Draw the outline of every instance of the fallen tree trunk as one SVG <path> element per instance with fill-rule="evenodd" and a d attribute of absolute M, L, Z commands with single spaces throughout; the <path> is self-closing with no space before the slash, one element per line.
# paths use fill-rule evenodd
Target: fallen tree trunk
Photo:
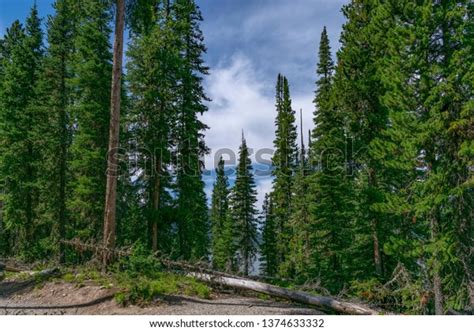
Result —
<path fill-rule="evenodd" d="M 57 276 L 61 274 L 60 270 L 58 267 L 54 267 L 52 268 L 46 269 L 39 271 L 35 271 L 29 272 L 29 273 L 30 276 L 34 276 L 40 278 L 45 278 L 53 276 Z"/>
<path fill-rule="evenodd" d="M 291 290 L 255 281 L 221 276 L 217 277 L 209 274 L 192 272 L 188 275 L 205 282 L 228 286 L 234 288 L 254 291 L 277 297 L 291 300 L 297 302 L 335 311 L 340 313 L 356 315 L 377 315 L 382 313 L 361 304 L 340 301 L 330 297 L 322 296 L 317 296 L 304 292 Z"/>

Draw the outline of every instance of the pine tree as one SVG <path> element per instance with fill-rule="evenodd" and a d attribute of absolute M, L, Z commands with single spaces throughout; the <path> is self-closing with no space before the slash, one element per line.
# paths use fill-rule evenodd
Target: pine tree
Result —
<path fill-rule="evenodd" d="M 324 29 L 321 36 L 319 53 L 320 57 L 317 72 L 319 78 L 317 82 L 316 96 L 314 102 L 316 107 L 315 116 L 315 128 L 312 133 L 311 162 L 316 171 L 309 176 L 310 188 L 312 195 L 310 210 L 314 219 L 311 229 L 312 262 L 310 268 L 314 277 L 320 278 L 324 286 L 333 291 L 340 290 L 347 278 L 348 247 L 351 242 L 351 225 L 349 221 L 353 216 L 352 189 L 346 166 L 346 142 L 344 114 L 339 103 L 340 97 L 337 83 L 342 81 L 333 77 L 333 66 L 327 34 Z"/>
<path fill-rule="evenodd" d="M 300 109 L 300 130 L 301 146 L 297 172 L 294 178 L 292 202 L 292 211 L 289 222 L 290 226 L 293 230 L 289 245 L 289 251 L 288 258 L 284 266 L 286 270 L 286 274 L 294 274 L 293 278 L 301 282 L 310 280 L 311 276 L 310 268 L 312 264 L 312 253 L 311 239 L 314 222 L 313 216 L 310 207 L 313 196 L 310 190 L 311 188 L 309 175 L 311 174 L 308 160 L 305 150 L 303 133 L 302 112 Z"/>
<path fill-rule="evenodd" d="M 55 15 L 48 17 L 47 28 L 48 47 L 42 72 L 39 90 L 41 94 L 36 100 L 39 111 L 43 112 L 44 123 L 42 129 L 45 148 L 45 157 L 48 161 L 43 163 L 43 181 L 41 197 L 45 206 L 42 217 L 51 220 L 54 231 L 54 240 L 59 257 L 60 264 L 65 262 L 65 249 L 64 244 L 58 241 L 66 239 L 66 226 L 68 219 L 66 204 L 67 200 L 67 192 L 66 187 L 69 177 L 67 166 L 71 136 L 70 108 L 72 101 L 72 92 L 70 86 L 70 80 L 72 76 L 72 64 L 74 48 L 73 41 L 75 30 L 74 4 L 69 0 L 58 0 L 54 3 Z"/>
<path fill-rule="evenodd" d="M 419 165 L 420 118 L 414 110 L 418 108 L 417 103 L 417 83 L 413 78 L 419 69 L 418 60 L 413 55 L 414 43 L 410 42 L 415 36 L 410 25 L 393 25 L 386 37 L 386 53 L 377 68 L 384 91 L 380 99 L 381 103 L 388 111 L 388 126 L 381 130 L 379 136 L 374 138 L 368 147 L 369 157 L 377 164 L 378 184 L 380 194 L 378 202 L 372 205 L 372 210 L 378 213 L 385 226 L 382 227 L 385 238 L 383 247 L 384 261 L 384 269 L 388 278 L 402 271 L 409 275 L 402 283 L 397 283 L 400 279 L 393 284 L 393 295 L 397 296 L 398 288 L 410 288 L 410 295 L 401 296 L 399 300 L 405 309 L 414 313 L 424 312 L 426 308 L 419 304 L 419 298 L 425 290 L 423 287 L 425 270 L 419 261 L 423 259 L 422 253 L 427 231 L 426 221 L 417 216 L 413 207 L 419 197 L 414 185 L 421 176 Z M 374 11 L 373 34 L 377 33 L 381 22 L 391 22 L 386 16 L 396 17 L 399 21 L 411 20 L 416 11 L 412 9 L 403 9 L 410 1 L 401 1 L 385 4 Z M 357 263 L 363 263 L 357 258 Z"/>
<path fill-rule="evenodd" d="M 36 6 L 33 6 L 27 19 L 25 29 L 17 20 L 8 31 L 4 47 L 5 58 L 2 67 L 3 74 L 0 91 L 0 111 L 1 171 L 1 177 L 5 181 L 3 199 L 4 205 L 3 216 L 6 227 L 11 229 L 17 238 L 17 253 L 28 260 L 38 254 L 37 248 L 41 243 L 35 239 L 35 233 L 38 214 L 38 170 L 42 155 L 40 144 L 40 136 L 33 124 L 41 122 L 33 103 L 36 97 L 36 90 L 43 54 L 41 23 Z"/>
<path fill-rule="evenodd" d="M 276 95 L 276 102 L 277 116 L 275 122 L 276 129 L 274 142 L 275 150 L 272 160 L 273 168 L 272 175 L 274 176 L 272 198 L 274 205 L 274 214 L 276 225 L 277 254 L 278 258 L 277 262 L 279 266 L 283 266 L 288 250 L 288 246 L 291 235 L 291 229 L 288 224 L 291 211 L 291 201 L 293 177 L 298 161 L 298 149 L 296 143 L 297 136 L 295 122 L 295 113 L 292 108 L 288 80 L 283 76 L 279 74 L 277 78 Z M 280 270 L 281 275 L 285 275 L 285 270 Z"/>
<path fill-rule="evenodd" d="M 103 226 L 104 196 L 106 179 L 108 134 L 109 120 L 111 75 L 112 71 L 110 45 L 110 13 L 109 2 L 104 0 L 98 1 L 87 0 L 82 2 L 77 17 L 77 30 L 74 40 L 74 46 L 75 50 L 73 64 L 74 76 L 71 82 L 74 93 L 73 122 L 74 128 L 69 167 L 72 175 L 70 182 L 71 198 L 68 205 L 74 225 L 75 235 L 82 240 L 87 240 L 91 239 L 100 240 Z"/>
<path fill-rule="evenodd" d="M 148 225 L 152 250 L 162 250 L 170 246 L 171 221 L 165 218 L 165 214 L 171 208 L 170 197 L 167 191 L 171 190 L 170 176 L 169 169 L 171 165 L 171 150 L 173 149 L 172 132 L 176 120 L 178 93 L 179 48 L 172 46 L 178 44 L 173 28 L 174 24 L 171 20 L 169 13 L 162 9 L 156 13 L 158 17 L 156 22 L 145 30 L 134 29 L 128 53 L 129 60 L 127 65 L 129 86 L 132 93 L 131 98 L 131 108 L 126 120 L 132 137 L 138 148 L 137 153 L 141 155 L 144 164 L 139 165 L 145 169 L 137 182 L 142 184 L 143 188 L 147 193 L 146 201 Z"/>
<path fill-rule="evenodd" d="M 210 214 L 210 218 L 212 226 L 212 246 L 213 266 L 219 270 L 230 271 L 234 269 L 235 245 L 233 241 L 234 233 L 234 228 L 230 214 L 229 201 L 228 201 L 230 192 L 228 186 L 228 179 L 225 173 L 225 163 L 221 156 L 216 171 L 216 179 L 212 194 L 212 204 Z"/>
<path fill-rule="evenodd" d="M 317 90 L 314 102 L 316 106 L 314 114 L 314 123 L 315 127 L 312 133 L 312 139 L 316 144 L 331 128 L 333 124 L 330 119 L 332 112 L 328 107 L 328 104 L 330 100 L 332 83 L 333 82 L 334 64 L 331 55 L 330 43 L 328 37 L 326 27 L 324 27 L 321 36 L 319 48 L 319 61 L 316 72 L 319 77 L 317 83 Z M 312 145 L 309 147 L 315 149 L 320 153 L 323 151 Z M 314 157 L 318 157 L 320 155 L 314 155 Z"/>
<path fill-rule="evenodd" d="M 182 56 L 179 71 L 179 80 L 180 90 L 177 103 L 178 111 L 174 133 L 174 138 L 176 142 L 176 151 L 175 160 L 179 247 L 180 256 L 185 259 L 198 259 L 207 258 L 209 251 L 209 229 L 208 210 L 203 181 L 201 177 L 203 165 L 201 159 L 207 151 L 203 138 L 203 131 L 208 128 L 203 122 L 199 120 L 198 116 L 208 110 L 204 102 L 208 100 L 202 85 L 203 76 L 208 74 L 208 69 L 205 65 L 202 57 L 206 50 L 203 40 L 203 36 L 199 26 L 202 18 L 199 8 L 193 0 L 176 0 L 172 6 L 176 21 L 175 32 L 179 39 L 178 45 Z"/>
<path fill-rule="evenodd" d="M 239 159 L 236 171 L 236 179 L 235 184 L 232 190 L 231 202 L 232 208 L 232 216 L 235 227 L 236 244 L 238 248 L 238 256 L 241 268 L 245 276 L 248 275 L 251 270 L 253 260 L 257 251 L 257 221 L 256 217 L 257 211 L 255 205 L 257 198 L 256 186 L 253 175 L 253 170 L 246 141 L 242 134 L 242 142 L 239 151 Z"/>
<path fill-rule="evenodd" d="M 11 117 L 12 110 L 8 108 L 15 106 L 15 108 L 23 107 L 24 99 L 19 104 L 15 103 L 15 99 L 11 99 L 12 95 L 6 94 L 6 88 L 13 85 L 7 80 L 18 77 L 13 63 L 21 61 L 20 57 L 21 53 L 21 45 L 25 37 L 25 32 L 21 23 L 17 20 L 7 29 L 5 37 L 2 41 L 2 50 L 1 61 L 2 77 L 0 93 L 0 145 L 1 193 L 0 197 L 2 208 L 1 212 L 2 216 L 2 254 L 6 255 L 9 254 L 16 244 L 14 241 L 17 236 L 18 230 L 8 216 L 8 210 L 10 203 L 12 204 L 17 200 L 13 199 L 9 202 L 10 197 L 13 198 L 15 193 L 15 187 L 10 188 L 10 184 L 18 180 L 10 171 L 11 167 L 10 160 L 14 161 L 14 151 L 9 150 L 9 142 L 18 140 L 21 134 L 15 134 L 12 130 L 16 125 L 17 120 Z M 12 212 L 16 211 L 16 206 L 12 206 Z M 9 191 L 13 189 L 13 193 Z M 23 69 L 19 66 L 18 69 Z"/>
<path fill-rule="evenodd" d="M 472 81 L 469 80 L 473 72 L 472 66 L 464 62 L 472 58 L 472 45 L 467 41 L 472 30 L 472 5 L 467 1 L 431 1 L 418 9 L 420 14 L 415 26 L 415 33 L 424 32 L 417 54 L 422 72 L 417 93 L 422 124 L 421 156 L 420 160 L 425 171 L 421 177 L 419 184 L 421 196 L 416 206 L 417 216 L 425 218 L 429 226 L 429 241 L 426 245 L 426 250 L 429 254 L 427 261 L 434 295 L 435 314 L 444 314 L 446 308 L 461 309 L 472 304 L 472 270 L 467 267 L 469 259 L 466 247 L 472 246 L 472 227 L 467 220 L 472 218 L 472 193 L 465 183 L 469 181 L 469 161 L 461 151 L 473 137 L 469 132 L 469 126 L 472 122 Z M 459 257 L 453 257 L 453 251 Z"/>
<path fill-rule="evenodd" d="M 386 40 L 382 31 L 387 31 L 393 27 L 393 19 L 390 14 L 384 11 L 380 1 L 355 1 L 344 7 L 343 11 L 348 20 L 341 37 L 342 47 L 338 54 L 338 60 L 341 66 L 341 72 L 340 101 L 342 109 L 345 114 L 346 129 L 350 144 L 348 146 L 348 163 L 355 178 L 355 192 L 357 197 L 359 214 L 353 216 L 357 221 L 358 248 L 360 259 L 353 265 L 368 277 L 372 274 L 367 272 L 371 267 L 376 276 L 382 278 L 387 272 L 382 248 L 387 239 L 387 231 L 383 217 L 374 207 L 383 200 L 378 175 L 379 166 L 374 158 L 368 152 L 368 148 L 373 140 L 378 138 L 386 127 L 388 122 L 388 111 L 381 102 L 381 97 L 385 92 L 380 80 L 379 70 L 381 65 L 379 62 L 387 51 Z M 366 264 L 371 260 L 371 265 Z M 371 255 L 371 259 L 365 258 Z"/>

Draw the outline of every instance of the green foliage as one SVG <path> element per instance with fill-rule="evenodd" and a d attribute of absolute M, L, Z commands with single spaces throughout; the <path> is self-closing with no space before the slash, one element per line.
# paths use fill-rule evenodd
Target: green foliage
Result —
<path fill-rule="evenodd" d="M 263 224 L 262 237 L 260 248 L 261 257 L 260 262 L 261 272 L 265 275 L 270 277 L 274 277 L 277 273 L 278 269 L 278 265 L 276 244 L 275 237 L 276 231 L 276 227 L 273 210 L 273 203 L 271 195 L 266 194 L 262 208 L 262 216 L 261 216 Z"/>
<path fill-rule="evenodd" d="M 473 7 L 469 0 L 409 1 L 353 0 L 342 8 L 346 18 L 336 64 L 333 59 L 326 27 L 321 34 L 318 56 L 314 119 L 307 156 L 303 150 L 298 158 L 295 118 L 288 80 L 279 74 L 277 80 L 272 192 L 265 197 L 261 219 L 261 272 L 268 276 L 284 278 L 272 282 L 293 288 L 303 283 L 328 289 L 332 294 L 345 291 L 392 311 L 417 314 L 444 313 L 449 309 L 466 310 L 472 307 L 473 170 L 473 53 L 472 49 Z M 202 18 L 195 0 L 127 0 L 127 20 L 131 31 L 123 96 L 123 112 L 120 142 L 123 149 L 118 190 L 117 246 L 134 246 L 132 255 L 115 263 L 111 279 L 87 267 L 62 278 L 80 284 L 89 279 L 109 287 L 112 281 L 124 289 L 116 298 L 119 303 L 152 301 L 156 296 L 177 293 L 209 297 L 208 287 L 187 277 L 165 273 L 151 252 L 161 251 L 173 257 L 194 261 L 211 259 L 216 270 L 249 272 L 258 252 L 259 236 L 256 203 L 257 191 L 246 141 L 242 136 L 235 186 L 230 190 L 222 159 L 219 163 L 209 214 L 202 176 L 202 158 L 208 151 L 203 137 L 207 127 L 199 117 L 208 110 L 202 81 L 209 71 L 203 60 L 206 49 L 200 25 Z M 111 2 L 107 0 L 55 0 L 55 14 L 47 18 L 45 49 L 39 15 L 34 5 L 24 25 L 16 20 L 0 40 L 0 254 L 37 262 L 58 257 L 60 262 L 78 263 L 92 256 L 88 253 L 79 254 L 61 244 L 61 239 L 79 238 L 84 241 L 101 242 L 106 171 L 111 78 Z"/>
<path fill-rule="evenodd" d="M 133 249 L 131 255 L 124 258 L 117 262 L 116 269 L 112 276 L 123 290 L 116 295 L 117 302 L 122 304 L 133 303 L 148 303 L 160 296 L 172 294 L 182 294 L 204 298 L 209 298 L 211 292 L 208 287 L 192 278 L 172 273 L 164 272 L 161 264 L 153 255 L 153 254 L 142 245 L 138 244 Z"/>
<path fill-rule="evenodd" d="M 251 269 L 251 266 L 257 251 L 257 221 L 256 217 L 257 211 L 255 205 L 257 198 L 257 193 L 255 187 L 255 181 L 253 175 L 253 169 L 249 155 L 249 151 L 244 137 L 242 133 L 242 142 L 239 151 L 239 159 L 236 171 L 236 177 L 235 184 L 232 190 L 231 197 L 231 206 L 232 220 L 235 225 L 235 240 L 237 247 L 239 268 L 243 271 L 244 275 L 248 275 Z"/>
<path fill-rule="evenodd" d="M 43 49 L 41 23 L 36 6 L 33 6 L 27 19 L 25 28 L 16 20 L 8 30 L 2 48 L 2 77 L 0 88 L 0 173 L 2 192 L 2 222 L 7 233 L 1 233 L 9 241 L 14 253 L 27 260 L 42 257 L 37 255 L 39 242 L 35 240 L 36 225 L 38 221 L 39 201 L 38 197 L 41 168 L 41 162 L 43 155 L 41 147 L 41 134 L 33 124 L 44 122 L 33 103 L 37 95 L 37 87 L 41 65 L 43 60 Z"/>
<path fill-rule="evenodd" d="M 212 227 L 212 260 L 213 266 L 219 270 L 230 271 L 235 269 L 235 253 L 236 249 L 234 241 L 234 225 L 231 216 L 229 206 L 229 196 L 230 192 L 228 186 L 228 179 L 225 173 L 225 163 L 221 156 L 216 171 L 216 181 L 214 185 L 212 196 L 212 203 L 210 216 Z"/>
<path fill-rule="evenodd" d="M 381 307 L 388 311 L 399 312 L 407 314 L 425 314 L 429 309 L 431 304 L 429 300 L 429 295 L 423 287 L 422 282 L 413 280 L 403 267 L 398 266 L 395 271 L 394 277 L 386 284 L 381 283 L 379 279 L 375 278 L 369 278 L 362 281 L 356 280 L 351 282 L 349 289 L 349 294 Z"/>
<path fill-rule="evenodd" d="M 178 38 L 174 30 L 174 22 L 160 10 L 159 16 L 155 24 L 149 27 L 146 32 L 133 34 L 127 54 L 130 59 L 127 63 L 127 78 L 131 94 L 129 111 L 125 115 L 127 138 L 133 142 L 133 152 L 140 154 L 140 163 L 136 166 L 145 169 L 134 182 L 130 183 L 130 195 L 135 196 L 142 190 L 146 192 L 142 198 L 146 207 L 146 212 L 144 217 L 148 224 L 148 238 L 152 243 L 153 249 L 168 251 L 170 246 L 167 242 L 170 235 L 171 222 L 167 218 L 172 202 L 168 192 L 171 188 L 169 168 L 171 165 L 172 131 L 175 124 L 177 109 L 176 104 L 178 97 L 178 73 L 180 69 L 181 61 L 178 44 Z"/>
<path fill-rule="evenodd" d="M 119 292 L 116 296 L 116 301 L 122 304 L 128 303 L 137 304 L 145 304 L 150 302 L 161 296 L 176 294 L 182 294 L 192 296 L 196 296 L 207 300 L 210 296 L 211 291 L 207 286 L 191 278 L 168 273 L 159 273 L 152 279 L 141 277 L 137 279 L 126 280 L 122 279 L 121 285 L 126 287 L 125 292 Z"/>
<path fill-rule="evenodd" d="M 71 175 L 68 185 L 71 191 L 70 198 L 67 203 L 71 218 L 75 224 L 73 236 L 86 240 L 101 238 L 106 178 L 106 158 L 107 154 L 111 81 L 112 68 L 111 61 L 112 57 L 110 49 L 110 14 L 108 1 L 92 1 L 88 0 L 82 2 L 78 16 L 77 31 L 74 37 L 74 51 L 73 67 L 74 75 L 71 79 L 71 87 L 74 91 L 74 104 L 71 109 L 74 129 L 68 165 Z"/>
<path fill-rule="evenodd" d="M 313 225 L 315 224 L 314 217 L 311 208 L 312 195 L 311 192 L 310 178 L 306 172 L 306 163 L 303 163 L 295 177 L 293 190 L 292 205 L 293 211 L 290 216 L 289 225 L 292 229 L 292 235 L 288 246 L 289 250 L 287 259 L 282 267 L 284 273 L 292 276 L 298 283 L 307 281 L 313 279 L 312 270 L 313 262 L 311 239 L 314 233 Z"/>
<path fill-rule="evenodd" d="M 177 151 L 174 163 L 176 170 L 177 218 L 179 253 L 183 259 L 208 259 L 210 223 L 209 225 L 207 203 L 204 188 L 204 183 L 201 177 L 202 167 L 201 157 L 208 151 L 203 138 L 203 133 L 208 127 L 199 119 L 198 115 L 208 111 L 205 102 L 209 100 L 204 91 L 202 81 L 204 76 L 208 74 L 208 69 L 202 58 L 206 50 L 203 40 L 203 35 L 199 25 L 202 20 L 200 11 L 194 0 L 176 0 L 173 4 L 173 12 L 176 22 L 175 31 L 182 56 L 178 79 L 181 85 L 177 103 L 178 108 L 176 129 L 173 134 L 176 140 Z"/>
<path fill-rule="evenodd" d="M 142 244 L 138 243 L 133 247 L 132 252 L 129 256 L 122 258 L 118 263 L 117 267 L 119 272 L 126 273 L 130 279 L 136 278 L 141 276 L 148 277 L 154 277 L 154 275 L 162 270 L 162 266 L 159 262 L 147 248 Z"/>
<path fill-rule="evenodd" d="M 274 237 L 276 241 L 276 261 L 279 274 L 284 277 L 291 275 L 291 271 L 285 270 L 284 265 L 287 258 L 288 250 L 292 229 L 289 225 L 289 221 L 291 209 L 293 179 L 296 169 L 298 161 L 298 149 L 296 143 L 297 135 L 295 121 L 295 111 L 292 109 L 289 85 L 287 78 L 279 74 L 277 78 L 276 91 L 276 108 L 277 114 L 275 122 L 276 127 L 274 144 L 275 148 L 274 154 L 272 158 L 273 189 L 271 194 L 273 203 L 273 220 L 275 223 L 274 231 L 275 229 Z"/>
<path fill-rule="evenodd" d="M 43 173 L 41 186 L 42 200 L 42 217 L 48 221 L 43 227 L 53 228 L 49 242 L 54 246 L 51 251 L 58 253 L 60 262 L 65 263 L 65 246 L 56 242 L 62 239 L 66 239 L 67 223 L 68 216 L 66 205 L 67 201 L 68 163 L 68 152 L 72 138 L 71 129 L 71 115 L 70 111 L 72 100 L 72 87 L 69 80 L 73 77 L 72 69 L 73 63 L 76 10 L 72 1 L 68 0 L 57 0 L 53 6 L 56 11 L 55 16 L 49 16 L 47 22 L 47 34 L 48 46 L 42 70 L 38 89 L 41 94 L 36 101 L 38 109 L 43 115 L 44 123 L 36 125 L 41 129 L 42 141 L 45 153 L 43 167 Z"/>

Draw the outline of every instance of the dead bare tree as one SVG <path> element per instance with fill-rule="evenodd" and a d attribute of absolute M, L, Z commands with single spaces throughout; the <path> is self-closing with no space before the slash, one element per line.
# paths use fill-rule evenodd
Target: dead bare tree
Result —
<path fill-rule="evenodd" d="M 111 92 L 111 105 L 109 135 L 108 162 L 106 190 L 104 220 L 104 230 L 103 237 L 105 246 L 111 249 L 115 248 L 116 211 L 116 197 L 118 169 L 118 156 L 119 140 L 121 93 L 121 84 L 123 53 L 123 39 L 125 19 L 125 0 L 116 0 L 116 12 L 115 35 L 113 58 L 112 87 Z M 105 269 L 110 261 L 111 256 L 104 251 L 103 260 L 103 268 Z"/>

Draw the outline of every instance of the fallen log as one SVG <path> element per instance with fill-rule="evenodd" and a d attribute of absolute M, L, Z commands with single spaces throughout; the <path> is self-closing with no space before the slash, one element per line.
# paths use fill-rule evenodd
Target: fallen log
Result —
<path fill-rule="evenodd" d="M 38 278 L 47 278 L 53 276 L 57 276 L 61 274 L 60 270 L 58 267 L 54 267 L 52 268 L 46 269 L 39 271 L 35 271 L 29 272 L 30 277 L 31 276 L 34 276 Z"/>
<path fill-rule="evenodd" d="M 188 271 L 188 275 L 200 280 L 211 283 L 218 284 L 239 289 L 250 290 L 261 293 L 290 300 L 301 303 L 316 306 L 325 309 L 329 309 L 340 313 L 358 315 L 378 315 L 384 312 L 378 311 L 364 305 L 341 301 L 327 296 L 317 296 L 304 292 L 291 290 L 276 286 L 244 278 L 210 270 L 208 270 L 208 266 L 204 265 L 194 265 L 181 261 L 172 261 L 163 257 L 156 257 L 166 267 L 176 268 Z M 66 244 L 71 245 L 77 249 L 84 250 L 91 250 L 96 252 L 101 252 L 109 249 L 99 245 L 84 243 L 77 240 L 62 242 Z M 109 251 L 119 256 L 126 256 L 130 255 L 130 251 L 125 251 L 112 250 Z"/>
<path fill-rule="evenodd" d="M 330 297 L 322 296 L 316 296 L 305 292 L 292 290 L 256 281 L 220 276 L 217 277 L 209 274 L 192 272 L 188 274 L 188 275 L 205 282 L 217 284 L 239 289 L 250 290 L 257 292 L 266 294 L 277 297 L 291 300 L 300 303 L 311 305 L 345 314 L 358 315 L 378 315 L 383 313 L 363 305 L 341 301 Z"/>

